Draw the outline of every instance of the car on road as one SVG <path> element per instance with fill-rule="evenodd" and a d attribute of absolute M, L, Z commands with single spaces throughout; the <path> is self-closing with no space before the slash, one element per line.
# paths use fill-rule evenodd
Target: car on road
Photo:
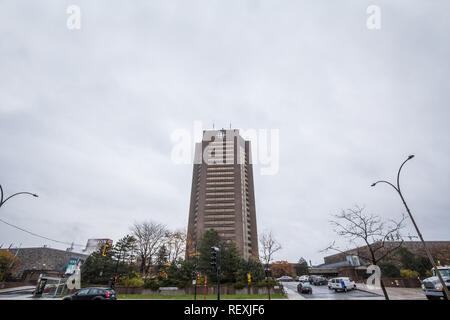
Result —
<path fill-rule="evenodd" d="M 444 291 L 442 287 L 442 284 L 439 279 L 434 269 L 432 271 L 433 276 L 425 279 L 422 282 L 422 289 L 424 293 L 428 300 L 444 299 Z M 438 270 L 446 285 L 449 290 L 450 288 L 450 269 L 449 265 L 444 267 L 437 267 Z"/>
<path fill-rule="evenodd" d="M 328 284 L 328 280 L 323 276 L 316 276 L 318 277 L 314 277 L 312 284 L 317 286 L 317 285 L 321 286 L 319 285 L 326 285 Z"/>
<path fill-rule="evenodd" d="M 356 285 L 354 281 L 347 277 L 337 277 L 339 278 L 335 278 L 331 279 L 331 282 L 329 282 L 328 287 L 335 290 L 335 292 L 342 291 L 346 292 L 350 290 L 356 289 Z"/>
<path fill-rule="evenodd" d="M 64 300 L 116 300 L 116 295 L 114 290 L 109 288 L 97 287 L 91 287 L 87 288 L 84 288 L 80 290 L 73 294 L 67 296 L 62 299 Z"/>
<path fill-rule="evenodd" d="M 303 293 L 312 294 L 312 288 L 310 283 L 308 282 L 300 282 L 297 286 L 297 290 L 299 293 Z"/>
<path fill-rule="evenodd" d="M 309 276 L 307 275 L 303 275 L 299 277 L 297 277 L 297 281 L 302 282 L 308 282 L 309 278 Z"/>
<path fill-rule="evenodd" d="M 283 276 L 281 277 L 276 279 L 277 281 L 282 282 L 290 282 L 295 280 L 292 277 L 288 276 Z"/>
<path fill-rule="evenodd" d="M 334 280 L 334 278 L 330 279 L 328 279 L 328 289 L 332 290 L 330 289 L 332 289 L 332 284 Z"/>

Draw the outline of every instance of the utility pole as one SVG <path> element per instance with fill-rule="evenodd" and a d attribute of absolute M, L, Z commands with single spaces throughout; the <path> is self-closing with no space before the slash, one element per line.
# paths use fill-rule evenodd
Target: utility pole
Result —
<path fill-rule="evenodd" d="M 215 267 L 217 272 L 217 300 L 220 300 L 220 290 L 221 270 L 221 259 L 220 248 L 214 246 L 212 247 L 211 248 L 211 265 Z"/>
<path fill-rule="evenodd" d="M 269 281 L 269 277 L 271 273 L 270 266 L 268 262 L 265 266 L 266 283 L 267 285 L 268 295 L 268 299 L 271 300 L 270 291 Z"/>
<path fill-rule="evenodd" d="M 409 216 L 418 235 L 422 243 L 428 258 L 432 265 L 434 270 L 440 281 L 442 285 L 442 288 L 444 292 L 444 298 L 448 300 L 450 296 L 448 289 L 445 282 L 440 273 L 434 260 L 428 247 L 425 242 L 421 233 L 414 219 L 408 206 L 407 205 L 400 188 L 400 173 L 405 163 L 415 157 L 413 155 L 409 155 L 407 159 L 402 163 L 398 171 L 397 176 L 397 182 L 396 186 L 390 182 L 383 180 L 378 181 L 372 184 L 372 187 L 376 186 L 376 184 L 381 183 L 385 183 L 389 185 L 394 188 L 399 195 L 406 209 Z"/>

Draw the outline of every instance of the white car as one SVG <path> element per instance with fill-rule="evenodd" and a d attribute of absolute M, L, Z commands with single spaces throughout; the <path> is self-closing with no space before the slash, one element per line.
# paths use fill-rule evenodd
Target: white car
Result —
<path fill-rule="evenodd" d="M 293 278 L 289 276 L 283 276 L 281 277 L 276 279 L 277 281 L 282 282 L 289 282 L 293 281 Z"/>
<path fill-rule="evenodd" d="M 338 291 L 343 291 L 347 292 L 348 290 L 352 290 L 356 289 L 356 285 L 354 281 L 347 277 L 337 277 L 339 278 L 334 278 L 329 281 L 328 285 L 329 289 L 333 289 L 337 292 Z"/>
<path fill-rule="evenodd" d="M 309 280 L 309 276 L 307 275 L 303 275 L 299 277 L 298 276 L 298 281 L 301 282 L 308 282 Z"/>

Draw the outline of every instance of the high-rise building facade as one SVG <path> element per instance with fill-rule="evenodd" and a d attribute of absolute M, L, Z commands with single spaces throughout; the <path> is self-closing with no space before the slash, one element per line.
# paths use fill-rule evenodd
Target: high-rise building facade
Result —
<path fill-rule="evenodd" d="M 188 227 L 186 255 L 189 256 L 196 252 L 197 245 L 205 231 L 209 229 L 216 230 L 224 242 L 234 242 L 239 250 L 243 258 L 247 259 L 252 256 L 258 259 L 258 243 L 256 219 L 253 174 L 251 159 L 251 144 L 239 135 L 239 130 L 223 130 L 209 130 L 203 131 L 203 140 L 195 145 L 195 152 Z"/>

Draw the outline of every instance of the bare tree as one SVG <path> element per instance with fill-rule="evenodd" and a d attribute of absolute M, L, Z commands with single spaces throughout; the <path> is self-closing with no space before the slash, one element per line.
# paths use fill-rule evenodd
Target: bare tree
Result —
<path fill-rule="evenodd" d="M 153 260 L 161 246 L 165 242 L 165 237 L 168 231 L 165 225 L 153 222 L 145 222 L 137 223 L 137 222 L 131 227 L 132 235 L 136 238 L 137 248 L 140 260 L 140 271 L 144 277 L 148 273 L 149 269 L 152 264 Z"/>
<path fill-rule="evenodd" d="M 350 243 L 358 248 L 356 251 L 357 256 L 376 265 L 383 259 L 402 245 L 403 241 L 400 231 L 404 226 L 406 216 L 402 215 L 398 221 L 392 220 L 383 221 L 380 217 L 372 214 L 365 214 L 364 207 L 355 206 L 355 208 L 344 210 L 339 214 L 333 216 L 337 219 L 329 222 L 334 226 L 334 230 L 338 235 L 348 239 Z M 344 251 L 335 246 L 334 242 L 323 251 L 332 249 L 345 254 L 349 251 Z M 389 298 L 382 280 L 380 278 L 380 286 L 387 301 Z M 366 245 L 361 247 L 361 242 Z"/>
<path fill-rule="evenodd" d="M 271 231 L 267 232 L 264 232 L 260 237 L 261 251 L 261 255 L 262 259 L 265 264 L 270 264 L 273 258 L 273 255 L 282 248 L 280 244 L 276 241 Z"/>
<path fill-rule="evenodd" d="M 168 259 L 171 263 L 172 262 L 183 256 L 184 256 L 186 249 L 186 232 L 178 230 L 179 231 L 169 232 L 166 235 L 166 246 L 168 250 Z"/>

